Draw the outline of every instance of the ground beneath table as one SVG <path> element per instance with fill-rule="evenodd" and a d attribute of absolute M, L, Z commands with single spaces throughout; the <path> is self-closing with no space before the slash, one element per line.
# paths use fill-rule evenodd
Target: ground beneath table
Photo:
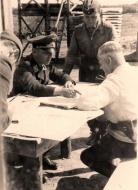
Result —
<path fill-rule="evenodd" d="M 86 142 L 90 132 L 87 126 L 84 126 L 75 133 L 72 137 L 72 151 L 71 158 L 69 159 L 60 159 L 60 149 L 59 145 L 52 150 L 51 150 L 49 154 L 53 160 L 54 159 L 58 164 L 58 169 L 55 171 L 50 170 L 48 171 L 44 171 L 44 175 L 45 174 L 47 178 L 47 182 L 43 185 L 43 190 L 102 190 L 108 180 L 106 177 L 95 172 L 86 167 L 80 160 L 80 155 L 81 151 L 87 148 Z"/>

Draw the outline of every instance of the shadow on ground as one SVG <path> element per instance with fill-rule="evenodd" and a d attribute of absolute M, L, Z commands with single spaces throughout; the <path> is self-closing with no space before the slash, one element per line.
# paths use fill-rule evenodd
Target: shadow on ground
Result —
<path fill-rule="evenodd" d="M 72 151 L 78 150 L 83 148 L 84 149 L 88 147 L 87 143 L 86 145 L 88 138 L 86 137 L 80 137 L 82 138 L 77 138 L 71 139 L 72 149 Z M 53 160 L 55 160 L 61 157 L 61 155 L 60 150 L 61 152 L 60 146 L 60 142 L 59 144 L 52 148 L 48 153 L 52 159 Z"/>
<path fill-rule="evenodd" d="M 76 138 L 71 140 L 72 146 L 72 151 L 84 148 L 87 148 L 89 146 L 86 144 L 88 140 L 88 137 L 82 137 L 80 138 Z"/>
<path fill-rule="evenodd" d="M 46 174 L 45 175 L 49 178 L 58 177 L 56 176 L 60 177 L 67 176 L 71 176 L 75 175 L 82 174 L 90 172 L 90 169 L 88 168 L 79 168 L 71 170 L 60 172 L 56 172 L 52 173 L 54 172 L 49 173 L 51 172 L 46 172 Z"/>
<path fill-rule="evenodd" d="M 58 182 L 56 189 L 57 190 L 103 190 L 103 189 L 106 184 L 108 180 L 108 178 L 106 178 L 106 177 L 99 174 L 94 174 L 96 175 L 92 175 L 89 179 L 86 178 L 82 178 L 78 176 L 69 177 L 61 178 Z"/>

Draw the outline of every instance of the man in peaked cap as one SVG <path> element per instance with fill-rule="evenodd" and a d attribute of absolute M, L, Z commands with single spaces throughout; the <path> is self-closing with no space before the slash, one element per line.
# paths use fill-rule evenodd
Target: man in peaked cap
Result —
<path fill-rule="evenodd" d="M 76 26 L 71 40 L 70 46 L 67 53 L 64 70 L 63 71 L 69 75 L 72 70 L 74 65 L 79 62 L 79 81 L 82 82 L 91 82 L 93 83 L 97 82 L 101 82 L 104 78 L 104 71 L 101 70 L 99 64 L 97 57 L 98 48 L 104 43 L 111 40 L 115 40 L 116 38 L 115 32 L 113 26 L 110 24 L 102 21 L 100 7 L 98 0 L 84 0 L 82 9 L 84 14 L 83 23 L 80 24 Z M 88 140 L 88 144 L 93 143 L 93 133 Z M 94 120 L 88 123 L 92 131 Z"/>
<path fill-rule="evenodd" d="M 98 12 L 96 11 L 100 12 L 100 5 L 98 1 L 96 0 L 85 0 L 83 3 L 83 8 L 82 9 L 84 13 L 89 15 L 93 13 L 94 12 Z"/>
<path fill-rule="evenodd" d="M 1 133 L 9 126 L 11 119 L 11 114 L 8 112 L 7 97 L 11 87 L 10 88 L 12 81 L 12 77 L 15 65 L 16 65 L 16 62 L 18 62 L 21 56 L 22 50 L 22 45 L 20 41 L 12 32 L 8 31 L 2 31 L 4 32 L 0 33 L 0 175 L 1 173 L 0 181 L 0 185 L 1 189 L 5 189 L 3 175 L 4 174 L 3 169 L 4 166 L 3 161 L 3 140 L 1 136 Z"/>
<path fill-rule="evenodd" d="M 67 53 L 64 71 L 65 73 L 70 74 L 71 70 L 72 70 L 74 65 L 78 62 L 78 56 L 80 60 L 79 73 L 79 81 L 84 82 L 97 82 L 96 78 L 99 74 L 103 74 L 103 73 L 100 69 L 97 57 L 98 48 L 105 42 L 110 40 L 114 40 L 115 38 L 115 32 L 111 24 L 103 22 L 101 18 L 100 7 L 100 3 L 96 0 L 84 0 L 83 6 L 82 8 L 84 16 L 83 23 L 76 26 L 72 37 L 69 49 Z"/>
<path fill-rule="evenodd" d="M 51 35 L 43 36 L 39 36 L 29 39 L 29 41 L 32 45 L 32 53 L 28 56 L 24 58 L 18 66 L 15 72 L 13 83 L 13 88 L 12 95 L 15 95 L 19 93 L 24 93 L 39 97 L 54 96 L 58 96 L 73 97 L 75 96 L 75 92 L 72 87 L 73 87 L 75 83 L 68 74 L 66 74 L 60 71 L 50 63 L 54 53 L 54 43 L 57 37 L 56 34 L 49 34 Z M 43 160 L 43 165 L 44 169 L 56 169 L 57 167 L 55 163 L 49 160 L 46 156 Z M 53 87 L 49 85 L 51 80 L 57 84 L 65 85 L 63 86 L 65 87 Z"/>
<path fill-rule="evenodd" d="M 54 48 L 54 43 L 52 42 L 55 42 L 57 38 L 57 35 L 54 33 L 50 34 L 52 35 L 43 36 L 43 35 L 32 38 L 28 40 L 31 44 L 32 42 L 33 47 L 39 48 L 43 47 L 41 48 L 46 48 L 46 49 L 50 48 Z"/>
<path fill-rule="evenodd" d="M 14 44 L 15 45 L 11 47 L 15 47 L 13 48 L 19 51 L 19 53 L 17 55 L 17 60 L 15 60 L 15 62 L 19 62 L 20 59 L 22 54 L 22 46 L 21 42 L 17 36 L 10 31 L 6 30 L 4 31 L 0 34 L 0 38 L 1 42 L 4 42 L 5 45 L 5 42 L 4 41 L 9 41 L 9 42 Z M 6 47 L 9 49 L 10 52 L 9 46 Z M 8 57 L 11 58 L 11 57 L 12 56 Z M 2 48 L 1 49 L 2 51 Z M 12 65 L 12 62 L 11 63 Z"/>
<path fill-rule="evenodd" d="M 32 53 L 28 56 L 24 58 L 18 66 L 15 72 L 13 84 L 13 94 L 23 93 L 27 93 L 36 96 L 40 97 L 49 96 L 56 96 L 58 95 L 70 97 L 74 96 L 74 91 L 69 88 L 59 87 L 53 87 L 48 85 L 50 81 L 50 80 L 56 83 L 64 85 L 67 87 L 73 86 L 75 83 L 68 74 L 65 74 L 57 69 L 57 68 L 50 64 L 52 58 L 54 54 L 54 46 L 56 38 L 56 34 L 50 34 L 52 35 L 43 36 L 39 36 L 32 38 L 28 40 L 32 45 Z"/>

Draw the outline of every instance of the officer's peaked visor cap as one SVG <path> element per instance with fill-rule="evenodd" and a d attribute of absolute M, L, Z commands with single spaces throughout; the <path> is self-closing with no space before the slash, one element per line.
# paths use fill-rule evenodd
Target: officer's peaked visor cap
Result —
<path fill-rule="evenodd" d="M 54 48 L 54 43 L 52 42 L 55 42 L 57 38 L 57 35 L 55 34 L 51 34 L 49 35 L 45 35 L 47 36 L 42 35 L 32 38 L 28 40 L 31 44 L 32 43 L 33 48 L 37 48 L 44 49 Z"/>
<path fill-rule="evenodd" d="M 22 53 L 22 48 L 23 50 L 22 44 L 18 37 L 11 31 L 7 30 L 6 30 L 0 33 L 0 40 L 7 40 L 11 41 L 18 47 L 19 51 L 20 51 L 19 56 L 17 61 L 19 61 L 21 57 Z"/>
<path fill-rule="evenodd" d="M 98 1 L 96 0 L 84 0 L 83 5 L 83 9 L 82 7 L 83 13 L 88 15 L 92 14 L 96 12 L 100 12 L 100 5 Z"/>

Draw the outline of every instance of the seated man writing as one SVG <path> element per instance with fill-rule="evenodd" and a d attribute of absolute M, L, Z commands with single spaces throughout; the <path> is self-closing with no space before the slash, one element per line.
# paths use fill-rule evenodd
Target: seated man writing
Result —
<path fill-rule="evenodd" d="M 88 95 L 80 98 L 78 105 L 77 104 L 78 108 L 84 110 L 97 110 L 103 108 L 104 112 L 104 119 L 108 124 L 107 134 L 102 138 L 100 142 L 83 151 L 81 154 L 81 161 L 92 169 L 108 177 L 110 176 L 120 161 L 122 161 L 125 159 L 131 159 L 136 158 L 136 139 L 138 104 L 137 93 L 138 95 L 138 68 L 134 66 L 130 66 L 125 60 L 122 51 L 122 49 L 119 43 L 112 41 L 110 41 L 105 43 L 99 48 L 98 53 L 98 57 L 101 68 L 105 71 L 106 78 L 101 84 L 94 88 L 88 99 Z"/>
<path fill-rule="evenodd" d="M 56 34 L 50 34 L 52 35 L 44 36 L 38 36 L 28 40 L 30 41 L 28 42 L 32 43 L 32 53 L 28 56 L 24 58 L 17 68 L 14 75 L 13 86 L 12 95 L 15 95 L 19 93 L 26 94 L 27 94 L 40 97 L 51 96 L 58 96 L 73 97 L 75 96 L 75 92 L 72 87 L 75 83 L 70 77 L 70 76 L 60 71 L 52 65 L 50 64 L 52 56 L 53 56 L 54 52 L 54 43 L 56 39 Z M 43 163 L 43 167 L 47 169 L 56 169 L 57 167 L 55 163 L 50 161 L 46 156 Z M 53 87 L 49 85 L 50 81 L 52 81 L 58 84 L 64 85 L 64 87 L 62 86 Z"/>

